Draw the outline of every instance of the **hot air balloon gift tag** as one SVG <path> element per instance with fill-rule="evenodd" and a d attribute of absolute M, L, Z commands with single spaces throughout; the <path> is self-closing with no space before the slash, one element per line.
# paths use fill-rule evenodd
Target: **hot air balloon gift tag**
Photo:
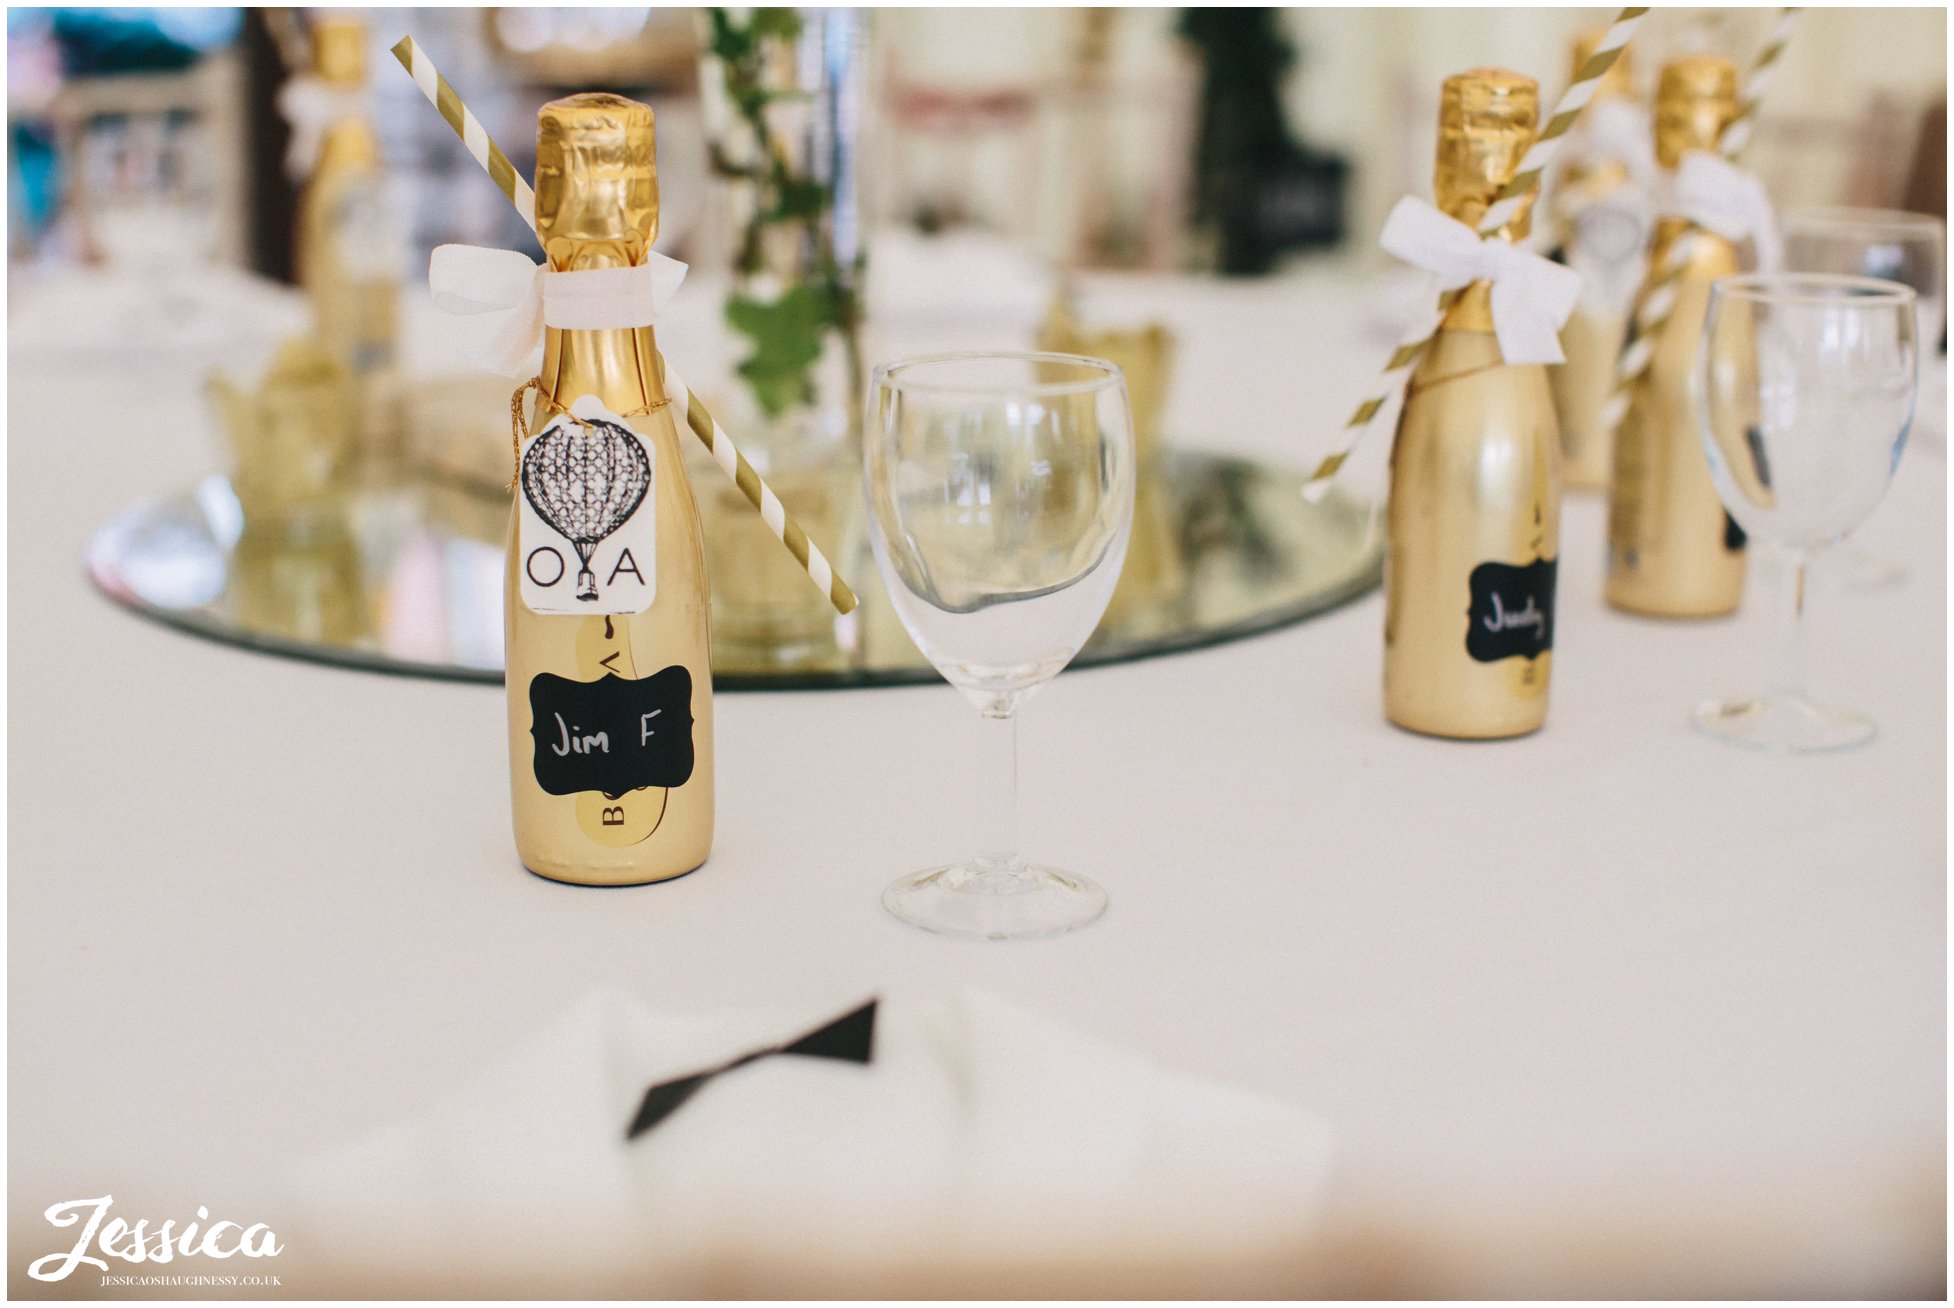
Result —
<path fill-rule="evenodd" d="M 655 598 L 655 461 L 642 438 L 594 396 L 584 396 L 545 426 L 523 448 L 520 477 L 519 518 L 520 593 L 524 605 L 538 614 L 573 615 L 638 614 Z"/>

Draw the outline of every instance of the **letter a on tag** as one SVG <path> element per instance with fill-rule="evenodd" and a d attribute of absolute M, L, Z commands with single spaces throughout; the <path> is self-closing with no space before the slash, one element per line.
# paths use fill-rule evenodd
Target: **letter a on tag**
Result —
<path fill-rule="evenodd" d="M 534 613 L 560 615 L 627 615 L 644 611 L 656 596 L 655 459 L 643 439 L 622 418 L 610 412 L 595 397 L 585 396 L 539 431 L 523 448 L 518 498 L 518 559 L 522 603 Z"/>

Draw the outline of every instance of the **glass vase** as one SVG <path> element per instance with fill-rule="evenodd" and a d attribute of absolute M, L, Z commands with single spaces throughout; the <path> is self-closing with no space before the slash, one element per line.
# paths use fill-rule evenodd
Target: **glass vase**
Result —
<path fill-rule="evenodd" d="M 790 512 L 849 576 L 862 575 L 849 564 L 865 556 L 859 506 L 862 251 L 858 171 L 865 63 L 865 21 L 859 11 L 818 9 L 715 10 L 703 10 L 701 87 L 713 185 L 711 226 L 718 244 L 713 261 L 726 267 L 724 318 L 735 354 L 719 415 Z M 833 667 L 852 647 L 856 620 L 837 617 L 733 484 L 709 475 L 700 479 L 712 586 L 716 665 L 725 671 Z"/>

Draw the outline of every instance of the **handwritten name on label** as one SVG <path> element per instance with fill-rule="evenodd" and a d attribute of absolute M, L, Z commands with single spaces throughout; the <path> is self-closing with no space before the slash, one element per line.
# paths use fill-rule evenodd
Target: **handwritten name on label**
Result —
<path fill-rule="evenodd" d="M 642 437 L 595 399 L 586 395 L 565 414 L 559 414 L 524 446 L 518 496 L 518 566 L 521 602 L 535 613 L 579 616 L 636 614 L 649 607 L 656 595 L 656 459 Z"/>
<path fill-rule="evenodd" d="M 1524 567 L 1494 562 L 1481 563 L 1471 572 L 1466 648 L 1470 657 L 1481 662 L 1494 662 L 1513 657 L 1535 658 L 1552 648 L 1553 614 L 1558 560 L 1536 560 Z"/>
<path fill-rule="evenodd" d="M 690 779 L 694 763 L 691 674 L 683 665 L 673 665 L 644 678 L 626 679 L 611 674 L 590 682 L 575 681 L 544 672 L 529 683 L 534 749 L 533 768 L 538 784 L 546 793 L 564 795 L 594 791 L 613 798 L 639 788 L 680 786 Z"/>
<path fill-rule="evenodd" d="M 261 1223 L 244 1226 L 230 1220 L 199 1226 L 210 1217 L 207 1208 L 197 1208 L 197 1218 L 178 1231 L 172 1219 L 151 1230 L 146 1219 L 130 1224 L 120 1217 L 103 1222 L 114 1200 L 109 1194 L 99 1198 L 58 1203 L 45 1210 L 45 1219 L 56 1228 L 73 1227 L 85 1223 L 72 1248 L 36 1259 L 28 1268 L 29 1277 L 43 1281 L 62 1281 L 80 1265 L 107 1270 L 106 1257 L 130 1263 L 158 1262 L 197 1256 L 225 1259 L 239 1255 L 254 1258 L 273 1257 L 283 1251 L 272 1229 Z M 104 1257 L 92 1256 L 90 1248 L 98 1250 Z"/>

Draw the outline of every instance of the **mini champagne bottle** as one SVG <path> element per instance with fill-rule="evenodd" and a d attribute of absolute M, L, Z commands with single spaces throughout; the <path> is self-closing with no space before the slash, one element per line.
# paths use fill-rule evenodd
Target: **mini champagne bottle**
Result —
<path fill-rule="evenodd" d="M 511 525 L 506 587 L 506 677 L 513 813 L 518 852 L 527 869 L 550 879 L 592 885 L 640 884 L 673 878 L 697 868 L 709 855 L 714 821 L 713 729 L 708 588 L 700 521 L 664 386 L 653 329 L 648 326 L 601 330 L 546 330 L 536 433 L 525 447 Z M 551 270 L 616 269 L 644 263 L 656 235 L 658 214 L 652 110 L 609 94 L 583 94 L 548 103 L 540 110 L 535 224 Z M 583 495 L 597 482 L 631 488 L 591 460 L 617 459 L 627 445 L 572 444 L 567 473 L 544 457 L 544 440 L 573 407 L 618 441 L 627 425 L 650 456 L 637 505 L 586 559 L 546 532 L 524 540 L 525 515 L 549 504 L 550 476 L 561 496 Z M 581 592 L 629 584 L 640 566 L 652 596 L 641 612 L 582 612 L 608 605 Z M 638 532 L 640 555 L 629 561 L 615 542 Z M 536 611 L 537 587 L 565 612 Z M 625 496 L 594 506 L 610 512 Z M 642 548 L 652 526 L 656 546 Z"/>
<path fill-rule="evenodd" d="M 323 132 L 317 158 L 300 194 L 297 216 L 295 258 L 299 283 L 314 304 L 319 338 L 336 357 L 363 377 L 391 366 L 395 359 L 402 245 L 387 208 L 380 148 L 371 123 L 362 115 L 350 114 L 336 118 Z M 314 76 L 328 90 L 351 97 L 366 86 L 367 27 L 358 20 L 334 16 L 319 19 L 312 32 Z"/>
<path fill-rule="evenodd" d="M 1544 366 L 1504 364 L 1494 333 L 1488 282 L 1465 287 L 1412 375 L 1392 451 L 1388 517 L 1384 691 L 1387 717 L 1402 728 L 1439 736 L 1482 739 L 1521 735 L 1539 728 L 1546 713 L 1550 672 L 1560 489 L 1559 434 Z M 1435 189 L 1438 205 L 1457 220 L 1476 225 L 1529 146 L 1537 130 L 1537 85 L 1511 72 L 1480 68 L 1445 81 L 1441 102 Z M 1531 216 L 1524 206 L 1500 232 L 1507 240 L 1524 238 Z"/>
<path fill-rule="evenodd" d="M 1649 225 L 1645 209 L 1625 194 L 1630 170 L 1620 159 L 1593 157 L 1569 163 L 1554 190 L 1561 257 L 1584 278 L 1582 295 L 1560 335 L 1566 362 L 1548 370 L 1562 436 L 1564 483 L 1568 490 L 1601 491 L 1609 484 L 1612 461 L 1612 433 L 1603 420 L 1636 291 L 1643 271 Z M 1591 123 L 1604 114 L 1641 116 L 1635 105 L 1629 51 L 1625 47 L 1595 90 L 1584 116 Z M 1606 29 L 1585 30 L 1574 41 L 1571 61 L 1575 78 L 1588 62 Z"/>
<path fill-rule="evenodd" d="M 1688 233 L 1689 258 L 1676 285 L 1676 299 L 1650 365 L 1635 384 L 1617 437 L 1610 503 L 1606 600 L 1617 609 L 1664 617 L 1708 617 L 1732 613 L 1741 598 L 1744 576 L 1743 536 L 1726 513 L 1712 483 L 1699 432 L 1697 364 L 1711 281 L 1739 270 L 1736 251 L 1726 239 L 1701 230 Z M 1736 69 L 1728 60 L 1692 55 L 1672 62 L 1662 69 L 1656 104 L 1655 142 L 1658 164 L 1673 170 L 1689 150 L 1713 151 L 1737 110 Z M 1659 220 L 1651 246 L 1643 296 L 1687 232 L 1686 220 L 1671 216 Z"/>

